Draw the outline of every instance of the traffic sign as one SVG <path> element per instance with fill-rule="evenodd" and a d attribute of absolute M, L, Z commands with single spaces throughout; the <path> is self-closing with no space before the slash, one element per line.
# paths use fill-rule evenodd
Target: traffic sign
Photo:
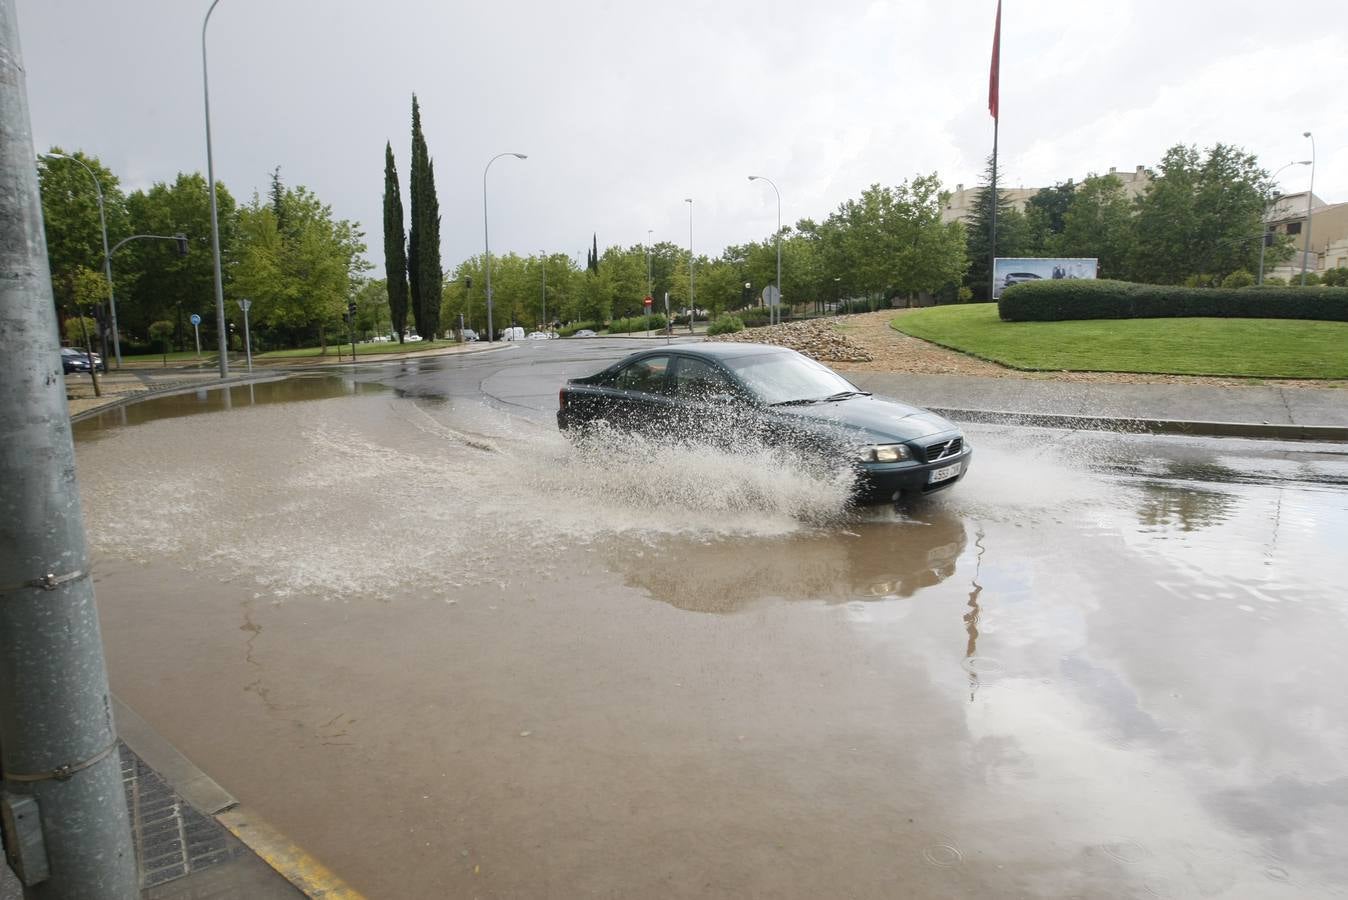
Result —
<path fill-rule="evenodd" d="M 202 321 L 201 315 L 194 313 L 190 317 L 190 321 L 193 326 L 199 326 Z"/>
<path fill-rule="evenodd" d="M 774 285 L 768 285 L 762 292 L 762 298 L 765 304 L 770 307 L 777 306 L 780 302 L 780 292 Z"/>
<path fill-rule="evenodd" d="M 644 298 L 643 303 L 646 307 L 651 307 L 653 304 L 653 298 L 649 295 Z"/>

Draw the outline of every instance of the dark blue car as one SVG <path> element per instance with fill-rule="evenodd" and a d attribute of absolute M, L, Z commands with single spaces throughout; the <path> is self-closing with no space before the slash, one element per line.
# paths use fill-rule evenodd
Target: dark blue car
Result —
<path fill-rule="evenodd" d="M 790 447 L 856 468 L 858 498 L 872 503 L 940 491 L 957 483 L 968 470 L 972 452 L 960 428 L 937 414 L 860 390 L 831 369 L 793 350 L 765 345 L 729 342 L 671 346 L 638 352 L 591 376 L 569 380 L 559 394 L 558 426 L 564 431 L 582 430 L 600 420 L 615 427 L 715 443 L 750 438 L 770 445 Z"/>

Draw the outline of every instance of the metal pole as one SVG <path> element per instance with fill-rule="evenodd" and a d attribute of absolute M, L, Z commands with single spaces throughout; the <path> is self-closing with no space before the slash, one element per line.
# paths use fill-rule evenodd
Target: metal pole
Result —
<path fill-rule="evenodd" d="M 239 306 L 243 312 L 245 320 L 245 344 L 247 364 L 247 368 L 250 374 L 253 368 L 252 364 L 249 321 L 249 311 L 251 304 L 251 300 L 245 298 L 238 301 Z M 353 363 L 354 361 L 354 348 L 353 350 Z"/>
<path fill-rule="evenodd" d="M 684 198 L 689 205 L 690 239 L 689 237 L 690 260 L 690 292 L 689 296 L 690 316 L 690 328 L 695 318 L 695 313 L 696 309 L 695 302 L 694 263 L 693 246 L 693 198 Z"/>
<path fill-rule="evenodd" d="M 206 32 L 210 17 L 219 0 L 213 0 L 203 21 L 202 34 L 203 88 L 204 98 L 207 152 L 208 160 L 208 181 L 215 296 L 216 302 L 220 377 L 225 379 L 229 375 L 228 346 L 223 289 L 216 190 L 213 167 L 207 60 Z"/>
<path fill-rule="evenodd" d="M 1307 214 L 1305 248 L 1303 256 L 1301 279 L 1301 286 L 1305 286 L 1309 256 L 1312 251 L 1311 239 L 1312 233 L 1312 203 L 1315 169 L 1315 141 L 1312 133 L 1307 131 L 1302 134 L 1311 140 L 1312 146 L 1312 163 L 1310 184 L 1307 200 Z"/>
<path fill-rule="evenodd" d="M 653 233 L 653 229 L 648 229 L 648 238 L 646 246 L 646 251 L 648 283 L 647 296 L 653 296 L 652 267 L 652 260 L 650 242 L 651 236 Z"/>
<path fill-rule="evenodd" d="M 997 167 L 999 118 L 994 117 L 994 144 L 992 158 L 991 199 L 990 257 L 989 261 L 990 269 L 989 273 L 990 287 L 989 302 L 995 299 L 995 287 L 996 231 L 998 196 L 997 191 Z"/>
<path fill-rule="evenodd" d="M 777 200 L 776 262 L 776 286 L 778 294 L 778 303 L 775 312 L 775 323 L 781 323 L 781 315 L 780 308 L 782 300 L 781 267 L 781 247 L 780 243 L 781 231 L 781 200 L 780 191 L 772 180 L 763 176 L 748 175 L 749 181 L 762 180 L 768 183 L 774 190 Z M 774 309 L 770 305 L 769 309 L 771 325 L 774 320 Z"/>
<path fill-rule="evenodd" d="M 196 355 L 199 360 L 201 355 L 201 351 L 199 329 L 199 324 L 193 324 L 196 349 Z"/>
<path fill-rule="evenodd" d="M 486 286 L 488 343 L 494 342 L 493 303 L 493 293 L 491 285 L 491 269 L 488 218 L 487 189 L 487 176 L 492 164 L 498 159 L 505 156 L 513 156 L 519 159 L 526 159 L 528 155 L 507 152 L 498 154 L 489 161 L 484 169 L 483 182 L 483 204 Z"/>
<path fill-rule="evenodd" d="M 543 326 L 545 334 L 551 336 L 551 330 L 547 321 L 546 308 L 546 266 L 547 258 L 546 251 L 541 251 L 542 275 L 542 310 Z"/>
<path fill-rule="evenodd" d="M 85 536 L 58 339 L 14 0 L 0 0 L 0 333 L 6 346 L 0 363 L 0 510 L 0 623 L 0 761 L 5 849 L 28 897 L 130 900 L 140 895 Z"/>

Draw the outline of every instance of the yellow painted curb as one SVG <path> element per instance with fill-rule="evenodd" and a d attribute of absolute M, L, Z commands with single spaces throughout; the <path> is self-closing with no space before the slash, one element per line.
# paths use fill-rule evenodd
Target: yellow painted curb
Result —
<path fill-rule="evenodd" d="M 363 895 L 346 884 L 336 875 L 266 822 L 236 808 L 217 814 L 217 820 L 270 866 L 309 898 L 322 898 L 326 900 L 366 900 Z"/>

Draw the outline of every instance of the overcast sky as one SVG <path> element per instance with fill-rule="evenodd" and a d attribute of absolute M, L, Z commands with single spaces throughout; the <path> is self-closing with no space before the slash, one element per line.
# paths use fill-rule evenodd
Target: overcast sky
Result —
<path fill-rule="evenodd" d="M 242 199 L 265 187 L 278 164 L 286 183 L 308 185 L 341 216 L 363 223 L 372 260 L 382 268 L 383 149 L 391 139 L 406 193 L 411 93 L 417 92 L 439 189 L 445 267 L 483 250 L 482 172 L 487 159 L 502 151 L 527 153 L 528 160 L 501 159 L 491 169 L 489 195 L 493 251 L 580 253 L 597 231 L 600 246 L 668 240 L 687 245 L 691 196 L 695 250 L 716 255 L 727 244 L 768 237 L 776 221 L 773 189 L 748 174 L 769 176 L 781 189 L 783 222 L 820 218 L 873 182 L 895 184 L 918 173 L 937 172 L 947 185 L 976 183 L 993 139 L 986 92 L 996 0 L 800 0 L 649 3 L 615 0 L 444 2 L 428 0 L 220 0 L 209 26 L 211 105 L 216 177 Z M 1348 66 L 1348 19 L 1340 2 L 1309 0 L 1288 8 L 1238 0 L 1119 0 L 1104 5 L 1067 0 L 1008 0 L 1003 8 L 1000 159 L 1006 185 L 1036 186 L 1156 161 L 1171 143 L 1235 143 L 1257 154 L 1268 170 L 1310 155 L 1309 129 L 1317 143 L 1316 194 L 1331 202 L 1348 200 L 1348 117 L 1342 90 Z M 206 168 L 200 34 L 208 0 L 18 0 L 35 144 L 78 149 L 101 158 L 130 190 Z M 1306 189 L 1310 167 L 1292 167 L 1278 179 L 1287 193 Z"/>

